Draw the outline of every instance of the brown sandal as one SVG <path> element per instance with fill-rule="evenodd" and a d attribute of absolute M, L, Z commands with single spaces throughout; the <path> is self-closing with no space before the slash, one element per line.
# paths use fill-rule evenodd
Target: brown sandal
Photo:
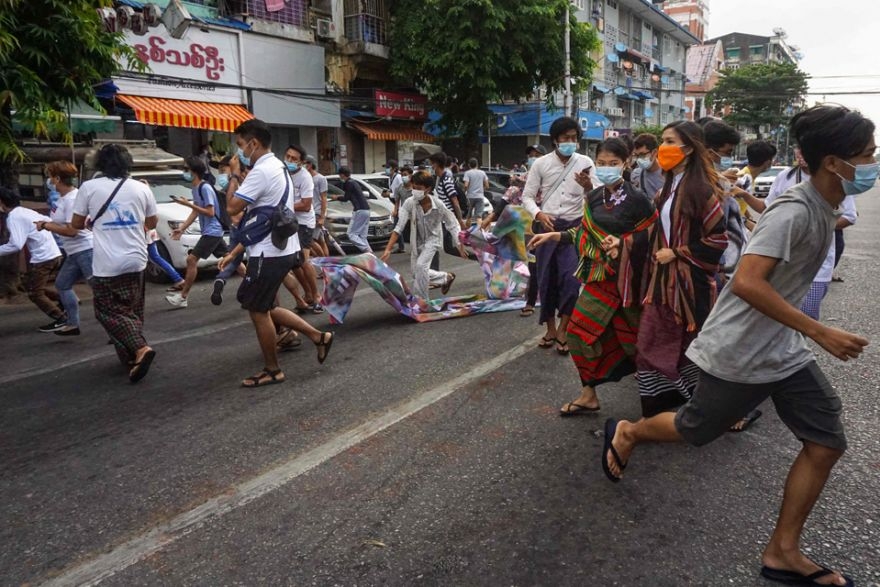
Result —
<path fill-rule="evenodd" d="M 283 374 L 281 369 L 273 370 L 265 369 L 261 372 L 242 381 L 242 387 L 249 388 L 255 388 L 270 385 L 283 383 L 286 379 Z M 270 379 L 265 379 L 267 377 Z"/>
<path fill-rule="evenodd" d="M 318 356 L 318 360 L 320 364 L 323 364 L 328 356 L 335 337 L 332 332 L 322 332 L 319 342 L 316 344 Z M 328 334 L 330 339 L 325 340 Z"/>

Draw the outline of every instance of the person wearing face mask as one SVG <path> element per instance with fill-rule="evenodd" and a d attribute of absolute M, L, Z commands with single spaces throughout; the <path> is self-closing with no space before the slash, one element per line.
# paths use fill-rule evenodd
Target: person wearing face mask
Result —
<path fill-rule="evenodd" d="M 585 196 L 599 182 L 592 159 L 577 152 L 582 130 L 578 121 L 569 117 L 559 117 L 550 126 L 550 135 L 556 146 L 554 152 L 536 160 L 529 172 L 523 192 L 523 206 L 535 219 L 535 233 L 564 231 L 579 225 L 582 219 Z M 541 303 L 538 323 L 546 325 L 546 332 L 539 346 L 546 349 L 555 346 L 559 355 L 567 355 L 569 351 L 564 335 L 580 289 L 580 284 L 574 275 L 578 262 L 578 255 L 574 244 L 550 241 L 535 249 L 538 280 L 538 291 Z M 539 205 L 536 199 L 540 193 L 542 199 Z"/>
<path fill-rule="evenodd" d="M 654 224 L 658 215 L 651 198 L 623 178 L 623 169 L 629 154 L 626 144 L 618 138 L 610 138 L 598 147 L 596 158 L 596 174 L 603 185 L 588 193 L 580 225 L 563 232 L 552 232 L 536 235 L 528 245 L 531 249 L 552 241 L 573 243 L 578 249 L 580 260 L 576 274 L 583 285 L 567 329 L 567 342 L 580 377 L 582 387 L 580 396 L 562 407 L 560 415 L 565 417 L 596 412 L 600 407 L 596 387 L 603 383 L 617 381 L 635 371 L 636 336 L 640 312 L 638 292 L 641 274 L 632 272 L 631 268 L 644 266 L 649 249 L 648 228 Z M 621 265 L 617 249 L 604 250 L 603 245 L 609 234 L 619 238 L 630 236 L 634 243 Z"/>
<path fill-rule="evenodd" d="M 874 186 L 880 166 L 875 160 L 875 125 L 860 114 L 840 106 L 820 105 L 793 116 L 790 130 L 809 168 L 811 178 L 787 190 L 762 214 L 731 284 L 723 290 L 702 331 L 686 352 L 699 369 L 697 386 L 687 404 L 674 413 L 665 413 L 635 422 L 606 421 L 602 466 L 609 479 L 619 481 L 637 445 L 646 442 L 686 442 L 701 447 L 722 435 L 732 423 L 769 398 L 780 417 L 802 446 L 788 474 L 776 525 L 762 554 L 761 576 L 772 581 L 794 585 L 855 585 L 851 578 L 807 557 L 802 548 L 802 534 L 807 520 L 835 465 L 848 446 L 841 418 L 842 401 L 820 369 L 806 338 L 842 361 L 858 358 L 869 341 L 863 337 L 820 323 L 798 310 L 831 244 L 841 204 L 846 196 L 865 192 Z"/>
<path fill-rule="evenodd" d="M 318 171 L 318 161 L 314 156 L 310 155 L 305 157 L 305 166 L 312 178 L 314 187 L 312 203 L 314 212 L 316 219 L 316 226 L 313 233 L 312 246 L 312 254 L 316 256 L 329 256 L 329 249 L 324 234 L 327 212 L 327 202 L 328 182 L 325 176 Z"/>
<path fill-rule="evenodd" d="M 663 187 L 665 176 L 657 160 L 657 151 L 659 144 L 656 136 L 649 133 L 644 133 L 637 136 L 634 141 L 633 157 L 635 158 L 635 166 L 631 178 L 632 184 L 651 198 L 655 197 Z"/>
<path fill-rule="evenodd" d="M 538 144 L 534 144 L 527 147 L 526 152 L 527 159 L 525 164 L 528 171 L 530 170 L 535 161 L 542 156 L 547 154 L 547 149 L 542 145 Z"/>
<path fill-rule="evenodd" d="M 406 227 L 410 226 L 411 268 L 414 278 L 412 290 L 415 295 L 424 299 L 429 299 L 429 290 L 432 285 L 440 287 L 443 295 L 447 294 L 456 277 L 454 273 L 437 271 L 431 268 L 432 259 L 443 247 L 443 231 L 446 230 L 462 257 L 468 256 L 458 237 L 458 223 L 454 215 L 443 202 L 432 194 L 434 179 L 430 174 L 422 171 L 415 174 L 412 179 L 412 195 L 403 203 L 398 211 L 398 221 L 381 257 L 382 261 L 387 262 L 396 243 L 402 236 Z"/>
<path fill-rule="evenodd" d="M 359 186 L 351 178 L 351 170 L 347 167 L 341 167 L 338 171 L 339 177 L 343 182 L 343 194 L 339 196 L 333 196 L 332 199 L 351 203 L 353 210 L 347 233 L 350 242 L 362 253 L 371 253 L 372 249 L 367 239 L 370 219 L 370 207 L 366 196 Z"/>
<path fill-rule="evenodd" d="M 304 167 L 304 162 L 307 155 L 303 147 L 296 145 L 290 145 L 285 152 L 285 162 L 292 181 L 292 194 L 295 211 L 299 225 L 298 232 L 304 258 L 303 264 L 292 271 L 296 279 L 303 287 L 305 298 L 305 304 L 297 307 L 297 313 L 322 313 L 323 309 L 317 302 L 318 298 L 317 275 L 313 266 L 309 263 L 310 249 L 316 224 L 316 218 L 313 208 L 314 184 L 312 176 Z"/>
<path fill-rule="evenodd" d="M 203 179 L 208 170 L 200 156 L 193 156 L 185 160 L 186 167 L 183 177 L 192 184 L 192 201 L 174 197 L 175 202 L 191 209 L 191 213 L 184 223 L 173 231 L 171 238 L 178 241 L 191 224 L 198 220 L 202 234 L 195 245 L 187 254 L 184 282 L 180 290 L 171 293 L 165 298 L 168 303 L 176 308 L 186 308 L 188 304 L 188 295 L 197 276 L 199 260 L 206 259 L 212 255 L 218 259 L 223 257 L 229 252 L 224 237 L 224 229 L 219 218 L 219 205 L 214 188 Z"/>
<path fill-rule="evenodd" d="M 399 218 L 399 212 L 400 208 L 405 201 L 411 197 L 412 193 L 412 183 L 413 169 L 408 166 L 404 166 L 400 171 L 400 176 L 401 180 L 399 185 L 393 192 L 394 207 L 392 216 L 396 225 Z M 405 253 L 405 248 L 404 242 L 409 239 L 409 227 L 407 226 L 401 236 L 397 243 L 396 253 Z"/>
<path fill-rule="evenodd" d="M 704 323 L 716 299 L 718 286 L 716 276 L 728 241 L 718 177 L 703 141 L 702 129 L 695 122 L 679 121 L 665 126 L 657 159 L 667 175 L 664 187 L 654 200 L 661 220 L 652 227 L 650 236 L 651 254 L 645 270 L 647 284 L 639 326 L 636 362 L 643 417 L 649 417 L 682 405 L 692 393 L 699 370 L 685 355 L 685 351 Z M 619 239 L 611 235 L 608 246 L 631 246 L 631 238 Z"/>

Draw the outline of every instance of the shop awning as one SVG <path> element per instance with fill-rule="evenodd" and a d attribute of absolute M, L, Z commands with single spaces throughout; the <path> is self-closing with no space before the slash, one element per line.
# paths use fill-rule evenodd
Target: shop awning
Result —
<path fill-rule="evenodd" d="M 351 127 L 364 135 L 370 140 L 376 140 L 393 141 L 404 140 L 420 142 L 433 142 L 434 136 L 417 127 L 383 122 L 367 123 L 350 122 Z"/>
<path fill-rule="evenodd" d="M 117 98 L 132 108 L 138 121 L 145 124 L 218 131 L 231 133 L 240 124 L 255 117 L 241 105 L 165 99 L 117 94 Z"/>

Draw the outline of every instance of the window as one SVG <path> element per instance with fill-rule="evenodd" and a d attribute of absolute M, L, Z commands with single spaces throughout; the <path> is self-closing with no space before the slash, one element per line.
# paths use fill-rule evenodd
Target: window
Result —
<path fill-rule="evenodd" d="M 740 47 L 735 47 L 733 48 L 728 48 L 726 51 L 726 57 L 728 61 L 738 62 L 740 58 Z"/>
<path fill-rule="evenodd" d="M 382 45 L 386 45 L 386 13 L 384 0 L 345 0 L 345 36 L 348 41 L 360 41 Z"/>
<path fill-rule="evenodd" d="M 585 0 L 571 0 L 572 5 L 577 9 L 580 10 L 584 10 L 585 8 Z"/>

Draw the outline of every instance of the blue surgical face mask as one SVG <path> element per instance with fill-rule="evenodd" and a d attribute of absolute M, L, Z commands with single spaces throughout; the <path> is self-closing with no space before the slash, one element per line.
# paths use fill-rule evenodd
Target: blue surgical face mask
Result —
<path fill-rule="evenodd" d="M 223 190 L 227 189 L 229 182 L 229 175 L 224 173 L 217 176 L 216 182 L 218 186 Z"/>
<path fill-rule="evenodd" d="M 240 146 L 237 149 L 237 156 L 240 162 L 243 166 L 248 167 L 252 164 L 250 158 L 245 155 L 243 150 Z"/>
<path fill-rule="evenodd" d="M 729 156 L 721 156 L 719 162 L 714 165 L 718 171 L 725 171 L 733 167 L 734 162 L 733 157 Z"/>
<path fill-rule="evenodd" d="M 285 164 L 287 168 L 290 173 L 295 173 L 300 169 L 299 164 L 300 163 L 294 162 L 285 161 Z"/>
<path fill-rule="evenodd" d="M 190 171 L 186 171 L 184 172 L 183 173 L 183 179 L 186 181 L 190 181 L 190 183 L 193 179 L 193 175 Z"/>
<path fill-rule="evenodd" d="M 854 180 L 848 180 L 837 174 L 841 178 L 844 191 L 846 195 L 855 195 L 863 193 L 871 189 L 875 185 L 880 173 L 880 163 L 877 162 L 873 163 L 856 165 L 843 161 L 855 169 Z"/>
<path fill-rule="evenodd" d="M 56 186 L 55 185 L 51 178 L 47 178 L 45 184 L 46 187 L 49 192 L 57 192 Z"/>
<path fill-rule="evenodd" d="M 573 155 L 577 150 L 578 144 L 571 142 L 557 144 L 557 152 L 564 157 L 569 157 Z"/>
<path fill-rule="evenodd" d="M 615 184 L 622 179 L 622 167 L 610 166 L 603 166 L 599 167 L 596 167 L 596 174 L 599 180 L 603 185 L 608 186 Z"/>
<path fill-rule="evenodd" d="M 636 163 L 638 167 L 644 170 L 648 170 L 654 165 L 654 160 L 650 156 L 641 157 L 636 159 Z"/>
<path fill-rule="evenodd" d="M 536 160 L 536 158 L 534 157 L 529 157 L 527 160 L 526 165 L 528 169 L 529 167 L 529 170 Z"/>

